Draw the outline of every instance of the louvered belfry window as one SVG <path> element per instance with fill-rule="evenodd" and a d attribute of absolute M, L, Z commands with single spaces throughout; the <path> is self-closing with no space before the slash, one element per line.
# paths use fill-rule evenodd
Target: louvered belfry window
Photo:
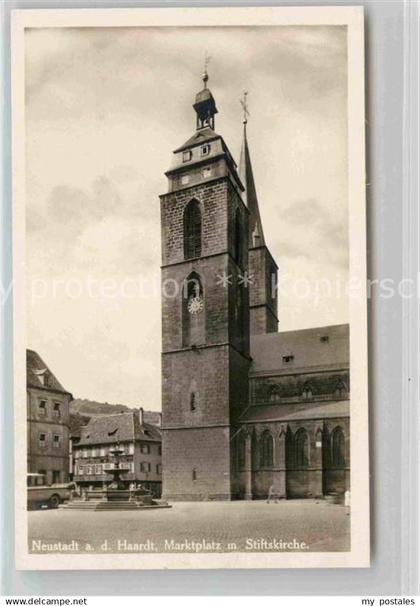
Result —
<path fill-rule="evenodd" d="M 201 256 L 201 213 L 199 203 L 195 200 L 191 200 L 185 209 L 184 214 L 184 255 L 185 259 L 189 259 Z"/>

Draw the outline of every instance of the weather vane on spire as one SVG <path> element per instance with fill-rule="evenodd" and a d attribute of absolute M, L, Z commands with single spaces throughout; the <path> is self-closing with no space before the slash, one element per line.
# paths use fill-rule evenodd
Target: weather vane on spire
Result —
<path fill-rule="evenodd" d="M 243 109 L 243 124 L 247 125 L 247 119 L 250 114 L 248 107 L 247 99 L 248 91 L 244 91 L 242 100 L 240 98 L 240 102 Z"/>
<path fill-rule="evenodd" d="M 207 85 L 207 82 L 209 78 L 207 69 L 211 59 L 213 58 L 208 54 L 207 50 L 205 51 L 204 64 L 203 81 L 206 89 Z"/>

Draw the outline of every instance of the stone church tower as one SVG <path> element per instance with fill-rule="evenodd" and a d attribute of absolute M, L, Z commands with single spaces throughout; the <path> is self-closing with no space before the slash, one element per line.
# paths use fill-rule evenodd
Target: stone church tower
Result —
<path fill-rule="evenodd" d="M 270 488 L 281 498 L 319 497 L 326 494 L 342 494 L 350 487 L 350 421 L 349 325 L 324 326 L 278 332 L 277 266 L 265 242 L 247 139 L 247 111 L 244 99 L 244 134 L 239 171 L 222 137 L 215 132 L 216 102 L 207 86 L 208 76 L 204 74 L 204 88 L 197 95 L 193 106 L 196 114 L 196 131 L 186 143 L 175 150 L 171 168 L 166 172 L 169 192 L 161 196 L 162 253 L 162 393 L 163 497 L 169 500 L 190 500 L 267 498 Z"/>
<path fill-rule="evenodd" d="M 174 500 L 227 499 L 235 498 L 234 459 L 233 445 L 236 421 L 248 405 L 250 328 L 249 307 L 249 288 L 245 287 L 241 278 L 248 269 L 250 213 L 243 199 L 244 187 L 238 174 L 236 164 L 222 137 L 215 132 L 216 102 L 207 85 L 208 75 L 203 76 L 204 88 L 197 95 L 193 107 L 196 114 L 196 132 L 186 143 L 175 150 L 171 168 L 166 173 L 168 180 L 168 193 L 161 195 L 162 263 L 162 387 L 163 437 L 163 497 Z M 256 251 L 264 251 L 261 232 Z"/>

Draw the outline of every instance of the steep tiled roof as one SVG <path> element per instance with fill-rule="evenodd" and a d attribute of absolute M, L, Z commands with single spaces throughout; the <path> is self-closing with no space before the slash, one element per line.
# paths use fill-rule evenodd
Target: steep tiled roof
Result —
<path fill-rule="evenodd" d="M 253 406 L 246 411 L 240 421 L 245 422 L 283 421 L 300 420 L 347 417 L 349 416 L 349 400 L 340 400 L 342 401 L 314 402 L 308 402 L 296 404 L 260 405 Z"/>
<path fill-rule="evenodd" d="M 136 440 L 149 441 L 161 441 L 161 434 L 158 428 L 148 423 L 139 424 L 139 417 L 137 412 L 129 412 L 127 413 L 122 413 L 92 417 L 88 424 L 82 428 L 79 445 L 103 444 Z"/>
<path fill-rule="evenodd" d="M 71 395 L 60 383 L 56 377 L 45 363 L 37 352 L 27 349 L 26 354 L 27 380 L 27 387 L 43 388 L 47 390 L 56 391 Z"/>
<path fill-rule="evenodd" d="M 69 428 L 70 434 L 73 438 L 80 437 L 82 429 L 90 420 L 89 416 L 82 415 L 78 413 L 74 414 L 70 413 L 69 418 Z"/>
<path fill-rule="evenodd" d="M 317 369 L 328 370 L 334 368 L 349 368 L 349 324 L 344 324 L 299 330 L 251 336 L 251 356 L 253 360 L 251 368 L 251 376 L 280 375 L 302 372 L 307 369 Z"/>

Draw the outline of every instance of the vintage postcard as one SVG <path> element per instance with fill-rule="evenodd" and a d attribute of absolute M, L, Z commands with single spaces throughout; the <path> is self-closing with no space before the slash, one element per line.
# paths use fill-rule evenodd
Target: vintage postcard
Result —
<path fill-rule="evenodd" d="M 12 24 L 15 440 L 16 498 L 16 562 L 19 569 L 64 569 L 350 567 L 369 567 L 369 520 L 364 125 L 363 8 L 288 8 L 215 8 L 15 11 Z"/>

